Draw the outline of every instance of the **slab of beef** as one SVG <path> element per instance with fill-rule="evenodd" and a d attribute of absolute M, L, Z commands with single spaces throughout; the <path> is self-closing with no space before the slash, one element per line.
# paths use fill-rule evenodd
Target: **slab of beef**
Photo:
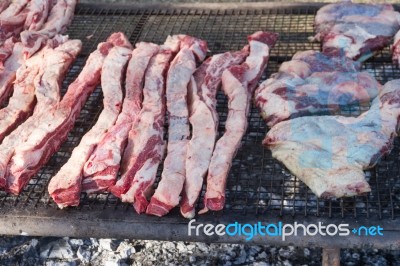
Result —
<path fill-rule="evenodd" d="M 376 81 L 374 77 L 367 72 L 357 72 L 359 65 L 351 60 L 340 57 L 329 57 L 317 52 L 307 52 L 299 52 L 294 56 L 292 61 L 286 62 L 281 65 L 278 73 L 274 74 L 267 80 L 262 83 L 255 92 L 255 102 L 267 124 L 270 128 L 277 123 L 288 119 L 307 115 L 324 114 L 333 114 L 338 112 L 344 107 L 357 104 L 360 105 L 367 104 L 378 95 L 381 85 Z M 313 57 L 308 59 L 307 55 Z"/>
<path fill-rule="evenodd" d="M 189 119 L 189 115 L 187 99 L 187 88 L 193 74 L 196 69 L 197 62 L 203 61 L 207 52 L 207 44 L 205 41 L 188 36 L 180 36 L 181 40 L 180 45 L 180 50 L 171 63 L 167 75 L 166 87 L 167 107 L 169 121 L 168 134 L 167 155 L 164 162 L 161 179 L 155 192 L 151 199 L 146 211 L 147 214 L 162 216 L 168 213 L 171 209 L 179 204 L 179 199 L 183 186 L 185 180 L 186 172 L 185 162 L 188 140 L 190 136 Z"/>
<path fill-rule="evenodd" d="M 41 29 L 48 17 L 48 15 L 53 3 L 53 0 L 30 0 L 30 1 L 27 8 L 29 10 L 26 18 L 24 28 L 28 30 L 35 31 L 37 31 Z"/>
<path fill-rule="evenodd" d="M 321 8 L 317 13 L 315 20 L 315 29 L 317 33 L 313 40 L 322 42 L 322 49 L 324 53 L 337 55 L 341 54 L 353 59 L 357 59 L 363 61 L 372 56 L 374 52 L 387 46 L 400 27 L 400 14 L 394 10 L 391 4 L 363 4 L 353 3 L 349 1 L 344 1 L 339 3 L 329 4 Z"/>
<path fill-rule="evenodd" d="M 28 30 L 21 32 L 21 40 L 25 47 L 24 53 L 28 58 L 32 55 L 49 39 L 53 38 L 55 35 L 64 33 L 71 22 L 72 21 L 77 0 L 57 0 L 57 2 L 52 8 L 50 12 L 47 20 L 45 24 L 38 31 L 34 30 Z"/>
<path fill-rule="evenodd" d="M 28 10 L 27 6 L 30 0 L 14 0 L 0 15 L 0 45 L 2 45 L 7 38 L 14 37 L 18 37 L 19 33 L 23 30 L 24 24 L 27 16 Z"/>
<path fill-rule="evenodd" d="M 216 109 L 216 94 L 221 85 L 221 78 L 223 71 L 232 66 L 237 65 L 242 63 L 248 55 L 248 46 L 246 46 L 240 51 L 223 53 L 215 55 L 209 58 L 196 70 L 188 87 L 189 119 L 192 129 L 192 135 L 187 145 L 186 163 L 186 174 L 181 203 L 181 212 L 184 217 L 191 218 L 195 216 L 195 206 L 201 191 L 206 173 L 208 169 L 218 132 L 218 115 Z"/>
<path fill-rule="evenodd" d="M 327 116 L 302 117 L 278 123 L 268 133 L 263 142 L 272 152 L 273 157 L 280 161 L 295 175 L 301 180 L 319 197 L 327 198 L 352 196 L 371 191 L 365 178 L 363 170 L 373 167 L 382 156 L 389 153 L 392 148 L 394 138 L 399 129 L 400 113 L 400 80 L 394 80 L 385 84 L 379 96 L 373 101 L 370 110 L 357 117 Z"/>
<path fill-rule="evenodd" d="M 178 36 L 173 36 L 168 38 L 165 44 L 161 46 L 160 51 L 151 60 L 145 75 L 145 82 L 143 90 L 144 97 L 142 110 L 139 114 L 138 120 L 129 133 L 127 147 L 124 153 L 121 168 L 122 175 L 115 185 L 110 188 L 111 192 L 123 201 L 132 203 L 138 213 L 145 212 L 148 204 L 147 197 L 155 180 L 158 167 L 161 162 L 164 152 L 165 144 L 163 138 L 163 129 L 165 117 L 165 86 L 166 74 L 170 63 L 176 53 L 179 49 L 180 41 Z"/>
<path fill-rule="evenodd" d="M 100 74 L 104 59 L 114 44 L 109 42 L 99 44 L 97 50 L 90 55 L 83 69 L 75 81 L 69 87 L 67 92 L 59 103 L 40 117 L 36 127 L 32 132 L 27 140 L 15 147 L 14 153 L 7 167 L 4 171 L 7 179 L 21 180 L 16 183 L 22 184 L 24 180 L 28 180 L 39 171 L 39 170 L 50 158 L 53 153 L 57 151 L 66 138 L 89 95 L 99 83 L 100 79 Z"/>
<path fill-rule="evenodd" d="M 225 191 L 228 174 L 234 157 L 240 146 L 241 140 L 247 129 L 247 118 L 254 90 L 268 62 L 270 49 L 274 46 L 278 38 L 277 34 L 268 32 L 256 32 L 248 37 L 250 48 L 250 52 L 244 63 L 236 66 L 232 66 L 223 72 L 222 77 L 222 88 L 224 92 L 228 97 L 228 115 L 225 126 L 226 130 L 224 134 L 217 142 L 213 153 L 208 171 L 206 192 L 204 198 L 204 208 L 201 213 L 207 212 L 209 210 L 222 210 L 225 202 Z"/>
<path fill-rule="evenodd" d="M 5 62 L 3 67 L 0 71 L 0 104 L 3 104 L 10 94 L 12 90 L 13 84 L 15 80 L 16 74 L 17 69 L 20 67 L 23 62 L 23 44 L 19 42 L 14 44 L 13 45 L 11 54 Z"/>
<path fill-rule="evenodd" d="M 119 115 L 115 125 L 105 133 L 86 163 L 83 171 L 82 192 L 93 193 L 104 191 L 115 184 L 120 166 L 122 155 L 126 145 L 129 132 L 132 127 L 136 122 L 142 106 L 143 89 L 145 73 L 151 58 L 159 51 L 159 46 L 151 43 L 140 42 L 136 44 L 136 49 L 132 52 L 132 56 L 127 67 L 125 97 L 123 101 L 122 111 Z"/>
<path fill-rule="evenodd" d="M 75 206 L 79 205 L 82 179 L 82 173 L 84 165 L 92 152 L 101 139 L 101 137 L 115 122 L 121 110 L 122 102 L 122 80 L 125 70 L 126 65 L 130 57 L 131 49 L 117 46 L 111 49 L 103 64 L 101 76 L 101 80 L 103 95 L 103 103 L 104 107 L 98 119 L 95 124 L 82 138 L 78 146 L 74 149 L 70 158 L 61 168 L 57 174 L 51 180 L 49 186 L 49 193 L 60 208 L 68 206 Z M 60 193 L 63 197 L 59 198 Z"/>
<path fill-rule="evenodd" d="M 78 54 L 81 50 L 82 44 L 80 40 L 69 40 L 53 49 L 48 46 L 45 47 L 43 62 L 42 66 L 39 71 L 34 80 L 35 95 L 37 102 L 33 114 L 27 120 L 8 135 L 3 141 L 0 146 L 0 180 L 5 181 L 5 170 L 14 152 L 14 148 L 26 141 L 32 132 L 38 125 L 40 122 L 40 117 L 49 111 L 60 101 L 61 87 L 61 83 L 64 78 L 67 71 Z M 19 193 L 24 184 L 15 183 L 10 178 L 7 188 L 8 187 L 10 192 L 17 194 Z"/>

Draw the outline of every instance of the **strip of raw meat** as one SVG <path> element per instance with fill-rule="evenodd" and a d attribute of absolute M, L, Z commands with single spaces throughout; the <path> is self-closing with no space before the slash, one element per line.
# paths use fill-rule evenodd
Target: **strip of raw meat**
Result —
<path fill-rule="evenodd" d="M 12 97 L 10 98 L 7 106 L 0 110 L 0 142 L 13 130 L 31 114 L 34 108 L 36 102 L 35 95 L 34 80 L 43 64 L 45 54 L 47 49 L 44 49 L 31 58 L 25 61 L 16 72 L 16 78 L 14 84 Z"/>
<path fill-rule="evenodd" d="M 15 79 L 17 69 L 20 67 L 23 61 L 23 46 L 21 42 L 15 44 L 11 54 L 4 64 L 3 70 L 0 70 L 0 104 L 3 104 L 10 94 L 12 90 L 12 86 Z"/>
<path fill-rule="evenodd" d="M 89 95 L 99 83 L 101 70 L 103 62 L 109 51 L 113 46 L 112 42 L 99 43 L 97 50 L 90 55 L 85 66 L 75 81 L 70 86 L 60 103 L 53 107 L 44 114 L 39 117 L 36 128 L 33 130 L 28 139 L 16 147 L 13 156 L 8 164 L 6 168 L 0 169 L 0 176 L 4 176 L 8 180 L 19 179 L 24 180 L 28 180 L 39 171 L 40 167 L 46 163 L 67 137 L 68 133 L 72 128 L 75 121 L 81 109 Z M 9 183 L 16 183 L 14 181 Z M 22 184 L 23 182 L 17 182 Z"/>
<path fill-rule="evenodd" d="M 52 6 L 53 0 L 30 0 L 28 7 L 29 12 L 28 13 L 25 22 L 25 26 L 23 27 L 27 30 L 33 31 L 37 31 L 41 29 L 47 19 L 49 12 L 49 11 Z"/>
<path fill-rule="evenodd" d="M 132 128 L 129 133 L 128 140 L 128 144 L 125 150 L 121 166 L 122 174 L 121 179 L 117 181 L 116 185 L 110 188 L 110 191 L 125 202 L 133 203 L 135 208 L 138 213 L 144 212 L 148 204 L 146 197 L 152 186 L 155 180 L 158 167 L 161 162 L 164 151 L 163 129 L 165 116 L 165 103 L 164 98 L 165 82 L 165 78 L 169 65 L 174 55 L 179 49 L 179 40 L 178 36 L 168 37 L 165 44 L 161 46 L 159 53 L 152 58 L 145 75 L 145 83 L 143 91 L 144 97 L 143 106 L 136 124 Z"/>
<path fill-rule="evenodd" d="M 392 148 L 394 138 L 399 129 L 400 113 L 400 80 L 394 80 L 385 84 L 379 96 L 373 101 L 370 110 L 355 118 L 339 116 L 322 116 L 302 117 L 279 123 L 270 130 L 263 142 L 272 152 L 272 156 L 280 161 L 295 175 L 301 180 L 319 197 L 327 198 L 353 196 L 370 191 L 370 187 L 365 178 L 363 170 L 374 166 L 382 156 L 389 153 Z"/>
<path fill-rule="evenodd" d="M 43 66 L 40 70 L 34 81 L 35 92 L 37 103 L 33 115 L 29 117 L 26 121 L 9 134 L 3 141 L 0 146 L 0 169 L 6 169 L 7 166 L 16 147 L 28 139 L 29 136 L 38 125 L 40 121 L 40 117 L 48 112 L 59 102 L 61 91 L 60 89 L 62 81 L 68 69 L 81 50 L 82 44 L 80 40 L 69 40 L 54 49 L 46 47 L 44 59 Z M 25 184 L 12 183 L 9 179 L 8 190 L 14 194 L 18 194 Z M 7 183 L 3 171 L 0 179 L 0 183 Z"/>
<path fill-rule="evenodd" d="M 182 37 L 180 50 L 171 63 L 167 74 L 166 89 L 166 102 L 169 120 L 168 133 L 167 155 L 164 162 L 161 179 L 155 192 L 151 199 L 146 211 L 147 214 L 162 216 L 166 215 L 171 209 L 179 204 L 179 198 L 182 190 L 186 175 L 185 160 L 188 140 L 190 136 L 189 119 L 189 115 L 187 99 L 187 88 L 192 76 L 196 69 L 196 61 L 199 62 L 203 61 L 207 52 L 207 44 L 205 41 L 188 36 Z"/>
<path fill-rule="evenodd" d="M 343 2 L 326 5 L 319 10 L 315 18 L 316 36 L 311 39 L 322 42 L 322 49 L 324 53 L 337 55 L 342 54 L 350 58 L 363 61 L 372 56 L 374 52 L 387 46 L 400 27 L 400 14 L 394 11 L 393 6 L 389 4 L 360 4 L 343 1 Z"/>
<path fill-rule="evenodd" d="M 241 140 L 247 129 L 247 118 L 251 104 L 251 99 L 255 88 L 268 62 L 270 49 L 275 45 L 278 37 L 277 33 L 265 32 L 256 32 L 248 37 L 250 48 L 250 53 L 243 64 L 231 67 L 224 71 L 222 75 L 222 88 L 224 92 L 228 97 L 228 115 L 225 126 L 226 130 L 224 134 L 217 142 L 213 153 L 208 171 L 207 182 L 207 187 L 204 199 L 204 208 L 200 213 L 206 212 L 209 210 L 219 210 L 223 209 L 225 201 L 225 190 L 228 174 L 234 157 L 240 145 Z"/>
<path fill-rule="evenodd" d="M 318 114 L 334 114 L 339 112 L 343 107 L 356 104 L 361 105 L 368 103 L 377 96 L 381 88 L 381 86 L 369 72 L 316 72 L 303 79 L 288 72 L 280 72 L 263 82 L 256 91 L 255 96 L 255 102 L 268 126 L 271 127 L 280 122 L 289 119 L 297 117 Z"/>
<path fill-rule="evenodd" d="M 120 165 L 122 154 L 127 143 L 129 131 L 136 122 L 140 111 L 142 107 L 143 88 L 145 72 L 149 63 L 151 58 L 158 52 L 160 46 L 150 43 L 141 42 L 136 44 L 136 49 L 132 52 L 132 56 L 127 67 L 125 96 L 121 112 L 118 117 L 117 121 L 113 127 L 104 135 L 94 151 L 85 165 L 83 173 L 82 188 L 82 192 L 93 193 L 104 191 L 115 184 Z"/>
<path fill-rule="evenodd" d="M 35 53 L 47 40 L 53 38 L 55 35 L 64 33 L 71 22 L 72 21 L 77 0 L 57 0 L 56 4 L 51 10 L 47 21 L 39 31 L 31 30 L 23 31 L 21 34 L 21 40 L 25 47 L 24 52 L 25 56 L 29 57 Z"/>
<path fill-rule="evenodd" d="M 395 36 L 394 39 L 393 46 L 392 46 L 393 62 L 398 64 L 399 66 L 400 64 L 400 31 L 398 31 Z"/>
<path fill-rule="evenodd" d="M 248 55 L 248 46 L 245 46 L 241 51 L 224 53 L 215 55 L 207 59 L 195 72 L 189 85 L 188 94 L 190 121 L 192 128 L 192 136 L 187 146 L 186 165 L 186 175 L 180 209 L 183 216 L 187 218 L 193 218 L 195 213 L 194 205 L 197 201 L 202 188 L 203 182 L 208 169 L 218 132 L 218 115 L 216 109 L 216 94 L 221 84 L 221 78 L 223 71 L 231 66 L 241 64 Z"/>
<path fill-rule="evenodd" d="M 102 89 L 104 97 L 103 102 L 104 107 L 95 125 L 84 135 L 79 144 L 73 151 L 71 156 L 67 162 L 63 165 L 59 171 L 51 180 L 49 186 L 49 192 L 53 199 L 60 208 L 68 206 L 75 206 L 79 205 L 82 179 L 82 173 L 84 165 L 97 144 L 101 140 L 101 136 L 114 124 L 121 110 L 122 102 L 122 79 L 125 71 L 125 67 L 131 55 L 131 50 L 127 48 L 117 46 L 112 48 L 105 60 L 103 65 L 101 77 Z M 62 193 L 64 201 L 57 196 Z"/>
<path fill-rule="evenodd" d="M 8 8 L 12 0 L 2 0 L 0 3 L 0 14 L 6 9 Z"/>
<path fill-rule="evenodd" d="M 23 29 L 25 21 L 27 16 L 28 10 L 26 7 L 30 0 L 14 0 L 0 15 L 0 45 L 2 45 L 7 38 L 14 37 L 18 37 L 18 35 Z"/>
<path fill-rule="evenodd" d="M 10 37 L 5 41 L 3 45 L 0 46 L 0 74 L 4 69 L 4 64 L 7 59 L 12 53 L 14 45 L 16 42 L 16 38 L 12 37 Z"/>

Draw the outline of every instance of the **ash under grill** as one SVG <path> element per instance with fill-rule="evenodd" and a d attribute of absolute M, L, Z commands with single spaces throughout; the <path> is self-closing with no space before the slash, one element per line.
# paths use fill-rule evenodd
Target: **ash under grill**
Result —
<path fill-rule="evenodd" d="M 311 43 L 306 39 L 313 34 L 313 22 L 318 6 L 305 6 L 273 8 L 241 9 L 148 9 L 96 7 L 82 4 L 77 6 L 75 18 L 67 33 L 71 39 L 77 38 L 83 40 L 83 51 L 72 67 L 64 83 L 64 94 L 67 87 L 75 78 L 82 68 L 88 55 L 97 45 L 115 31 L 122 31 L 128 36 L 131 42 L 146 41 L 162 44 L 168 35 L 181 33 L 191 35 L 206 40 L 213 54 L 233 50 L 239 50 L 247 43 L 246 36 L 258 30 L 274 31 L 280 34 L 279 42 L 272 51 L 268 67 L 262 78 L 264 80 L 277 70 L 281 63 L 291 59 L 294 52 L 320 48 L 319 43 Z M 261 142 L 265 135 L 267 128 L 254 105 L 250 113 L 248 131 L 242 142 L 242 146 L 233 162 L 227 185 L 226 209 L 222 212 L 206 214 L 199 219 L 213 221 L 217 218 L 235 221 L 236 214 L 253 220 L 260 216 L 262 219 L 293 218 L 306 220 L 310 217 L 317 217 L 326 221 L 338 219 L 363 221 L 396 220 L 400 217 L 400 143 L 397 138 L 393 151 L 374 168 L 366 172 L 372 191 L 368 195 L 334 200 L 320 200 L 301 182 L 272 157 L 270 151 L 262 147 Z M 98 87 L 88 100 L 67 140 L 61 148 L 30 182 L 17 198 L 0 191 L 0 215 L 7 215 L 9 210 L 25 210 L 28 218 L 41 210 L 41 217 L 64 215 L 68 219 L 68 212 L 78 210 L 87 214 L 94 213 L 99 217 L 103 215 L 108 217 L 114 213 L 128 213 L 133 223 L 136 218 L 155 224 L 171 221 L 186 222 L 176 209 L 161 220 L 155 217 L 138 218 L 131 205 L 122 203 L 115 197 L 107 193 L 89 196 L 82 193 L 81 205 L 73 210 L 55 211 L 56 205 L 48 198 L 47 185 L 50 179 L 67 160 L 85 132 L 94 124 L 101 110 L 102 102 L 102 91 Z M 365 63 L 364 68 L 371 72 L 383 84 L 388 80 L 400 78 L 400 69 L 392 64 L 390 50 L 387 48 Z M 227 111 L 227 101 L 223 94 L 219 92 L 217 109 L 220 117 L 219 134 L 223 134 Z M 343 111 L 349 113 L 360 113 L 357 109 Z M 202 206 L 202 198 L 197 207 L 198 211 Z"/>

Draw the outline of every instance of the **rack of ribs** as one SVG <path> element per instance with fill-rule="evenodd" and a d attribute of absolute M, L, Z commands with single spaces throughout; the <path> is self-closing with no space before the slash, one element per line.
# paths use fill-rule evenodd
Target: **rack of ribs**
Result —
<path fill-rule="evenodd" d="M 197 62 L 202 62 L 206 56 L 207 50 L 207 44 L 205 41 L 188 36 L 180 36 L 180 50 L 171 63 L 167 74 L 166 89 L 166 99 L 169 122 L 168 131 L 167 155 L 165 159 L 161 179 L 155 192 L 151 199 L 146 211 L 147 214 L 162 216 L 168 213 L 171 209 L 179 204 L 179 199 L 183 186 L 186 174 L 185 162 L 188 140 L 190 136 L 189 121 L 189 114 L 187 100 L 187 91 L 188 85 L 193 74 L 196 69 Z"/>
<path fill-rule="evenodd" d="M 216 110 L 216 95 L 221 85 L 222 72 L 232 66 L 242 64 L 245 59 L 248 55 L 248 46 L 246 46 L 240 51 L 230 52 L 214 55 L 206 60 L 194 73 L 188 88 L 189 116 L 189 120 L 192 127 L 192 135 L 187 145 L 186 163 L 186 174 L 182 197 L 180 210 L 182 215 L 187 218 L 192 218 L 195 214 L 195 206 L 201 191 L 206 173 L 208 169 L 218 132 L 218 114 Z"/>
<path fill-rule="evenodd" d="M 160 50 L 151 60 L 145 75 L 145 81 L 143 91 L 144 96 L 143 105 L 136 124 L 132 128 L 129 133 L 128 140 L 128 144 L 123 156 L 121 167 L 121 178 L 109 189 L 113 194 L 122 199 L 122 201 L 132 203 L 139 214 L 145 212 L 148 204 L 147 197 L 155 180 L 158 167 L 163 157 L 165 145 L 163 138 L 164 130 L 163 130 L 165 115 L 165 86 L 166 74 L 170 63 L 173 59 L 175 54 L 179 51 L 180 44 L 180 40 L 178 36 L 167 37 L 167 41 L 160 48 Z"/>
<path fill-rule="evenodd" d="M 41 28 L 40 30 L 26 30 L 21 33 L 21 42 L 25 45 L 24 54 L 29 57 L 39 50 L 44 43 L 49 39 L 53 38 L 55 35 L 64 33 L 71 22 L 72 21 L 77 0 L 57 0 L 57 2 L 52 8 L 50 12 L 47 20 Z"/>
<path fill-rule="evenodd" d="M 89 95 L 96 87 L 99 83 L 102 64 L 109 51 L 115 44 L 106 42 L 98 45 L 97 50 L 90 55 L 83 69 L 75 81 L 69 85 L 68 89 L 61 101 L 38 118 L 37 125 L 26 140 L 15 147 L 13 155 L 5 169 L 0 169 L 1 176 L 5 176 L 6 179 L 23 180 L 28 180 L 39 171 L 39 170 L 50 158 L 53 153 L 57 151 L 66 138 Z"/>
<path fill-rule="evenodd" d="M 248 37 L 250 48 L 249 54 L 244 63 L 240 65 L 232 66 L 223 72 L 222 77 L 222 88 L 224 92 L 228 97 L 228 117 L 225 126 L 226 130 L 223 136 L 217 142 L 213 153 L 208 171 L 207 182 L 207 187 L 204 199 L 204 209 L 199 212 L 202 213 L 212 210 L 219 210 L 223 209 L 225 201 L 225 190 L 228 174 L 234 157 L 240 145 L 241 140 L 247 129 L 247 118 L 254 90 L 258 82 L 268 63 L 270 49 L 275 45 L 278 37 L 276 33 L 264 32 L 256 32 Z"/>
<path fill-rule="evenodd" d="M 74 61 L 81 49 L 82 45 L 81 41 L 77 40 L 69 40 L 55 48 L 51 48 L 48 46 L 44 48 L 45 55 L 43 58 L 43 65 L 40 69 L 34 80 L 35 95 L 37 102 L 33 114 L 27 120 L 8 135 L 3 141 L 0 146 L 0 163 L 1 175 L 0 180 L 5 180 L 5 171 L 13 153 L 15 148 L 26 140 L 37 125 L 40 120 L 40 117 L 48 111 L 59 102 L 61 91 L 60 89 L 61 83 L 73 61 Z M 18 194 L 24 185 L 24 182 L 19 184 L 10 179 L 8 182 L 6 189 L 15 194 Z"/>
<path fill-rule="evenodd" d="M 394 80 L 385 84 L 378 97 L 373 100 L 370 110 L 357 117 L 324 116 L 301 117 L 279 123 L 270 130 L 262 143 L 272 151 L 272 156 L 280 161 L 296 176 L 301 180 L 319 197 L 327 198 L 336 197 L 346 197 L 358 195 L 371 190 L 365 178 L 363 170 L 373 167 L 382 156 L 389 153 L 392 148 L 394 138 L 399 128 L 400 114 L 400 80 Z"/>
<path fill-rule="evenodd" d="M 349 1 L 343 1 L 343 2 L 325 5 L 317 12 L 314 25 L 317 35 L 311 39 L 322 42 L 322 49 L 324 53 L 338 55 L 344 55 L 349 58 L 356 59 L 363 61 L 372 56 L 375 51 L 382 49 L 387 46 L 400 27 L 400 14 L 394 11 L 393 6 L 389 4 L 363 4 L 353 3 Z"/>
<path fill-rule="evenodd" d="M 127 67 L 125 96 L 123 103 L 122 110 L 114 126 L 110 129 L 103 136 L 88 160 L 85 165 L 83 170 L 82 191 L 89 193 L 97 193 L 105 190 L 115 184 L 120 166 L 121 158 L 127 142 L 129 132 L 133 125 L 135 125 L 142 106 L 143 89 L 145 73 L 151 58 L 159 51 L 159 46 L 151 43 L 140 42 L 136 44 L 136 49 L 133 50 L 131 58 Z"/>
<path fill-rule="evenodd" d="M 367 104 L 378 95 L 381 85 L 377 82 L 373 76 L 366 71 L 358 73 L 359 65 L 352 60 L 341 57 L 334 56 L 330 57 L 314 51 L 301 52 L 296 53 L 291 61 L 282 63 L 278 73 L 272 75 L 258 87 L 255 93 L 255 102 L 268 126 L 271 127 L 280 122 L 289 119 L 302 116 L 320 114 L 333 114 L 339 112 L 343 107 L 356 104 L 360 105 Z"/>
<path fill-rule="evenodd" d="M 121 110 L 122 102 L 122 79 L 132 51 L 130 43 L 124 35 L 123 37 L 124 43 L 129 47 L 116 46 L 111 49 L 104 61 L 101 72 L 101 80 L 103 95 L 103 109 L 98 119 L 95 124 L 82 138 L 78 146 L 74 148 L 71 156 L 68 161 L 64 164 L 58 172 L 51 180 L 49 186 L 49 193 L 60 208 L 79 205 L 82 179 L 82 173 L 84 165 L 92 152 L 100 140 L 101 136 L 114 124 Z"/>

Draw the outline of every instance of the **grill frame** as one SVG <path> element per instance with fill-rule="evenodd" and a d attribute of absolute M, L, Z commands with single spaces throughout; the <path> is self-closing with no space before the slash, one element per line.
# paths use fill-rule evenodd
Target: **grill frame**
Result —
<path fill-rule="evenodd" d="M 196 216 L 197 223 L 228 223 L 239 221 L 244 223 L 275 222 L 292 223 L 296 221 L 306 224 L 322 222 L 327 223 L 348 223 L 352 227 L 363 225 L 381 225 L 388 233 L 383 240 L 377 237 L 333 237 L 329 239 L 329 247 L 333 244 L 343 247 L 370 245 L 383 248 L 400 248 L 400 182 L 396 180 L 400 178 L 400 142 L 396 141 L 395 149 L 369 172 L 372 191 L 370 195 L 336 200 L 318 200 L 302 183 L 287 172 L 260 143 L 265 133 L 265 125 L 253 105 L 249 120 L 249 130 L 244 138 L 243 145 L 234 162 L 228 181 L 227 210 Z M 306 38 L 312 35 L 312 17 L 322 4 L 245 3 L 241 4 L 140 4 L 130 5 L 78 4 L 74 20 L 67 33 L 73 38 L 80 37 L 84 43 L 83 51 L 73 66 L 63 85 L 63 93 L 74 79 L 83 65 L 88 54 L 95 49 L 98 42 L 105 40 L 113 31 L 124 31 L 133 43 L 140 41 L 153 41 L 161 44 L 168 33 L 186 33 L 209 41 L 210 49 L 215 53 L 241 48 L 246 42 L 245 36 L 257 30 L 270 30 L 279 32 L 281 36 L 277 45 L 272 51 L 269 65 L 261 80 L 275 72 L 281 62 L 289 60 L 295 51 L 319 48 L 319 44 L 306 43 Z M 187 220 L 181 217 L 178 210 L 174 209 L 168 216 L 160 218 L 134 214 L 132 205 L 124 204 L 108 193 L 89 197 L 83 193 L 81 206 L 58 211 L 46 192 L 48 181 L 66 161 L 83 134 L 94 124 L 101 110 L 102 91 L 98 87 L 87 102 L 68 139 L 19 196 L 15 198 L 0 191 L 0 234 L 18 234 L 87 237 L 111 237 L 214 242 L 245 242 L 244 237 L 188 237 L 187 232 Z M 400 70 L 391 64 L 388 47 L 364 65 L 381 81 L 400 77 Z M 292 244 L 303 246 L 328 244 L 323 237 L 291 237 L 285 242 L 277 238 L 254 238 L 251 243 Z M 223 132 L 226 115 L 226 98 L 219 92 L 217 106 L 221 121 L 219 128 L 220 136 Z M 359 109 L 343 110 L 353 114 Z M 213 27 L 212 22 L 219 26 Z M 92 35 L 89 39 L 84 37 Z"/>

